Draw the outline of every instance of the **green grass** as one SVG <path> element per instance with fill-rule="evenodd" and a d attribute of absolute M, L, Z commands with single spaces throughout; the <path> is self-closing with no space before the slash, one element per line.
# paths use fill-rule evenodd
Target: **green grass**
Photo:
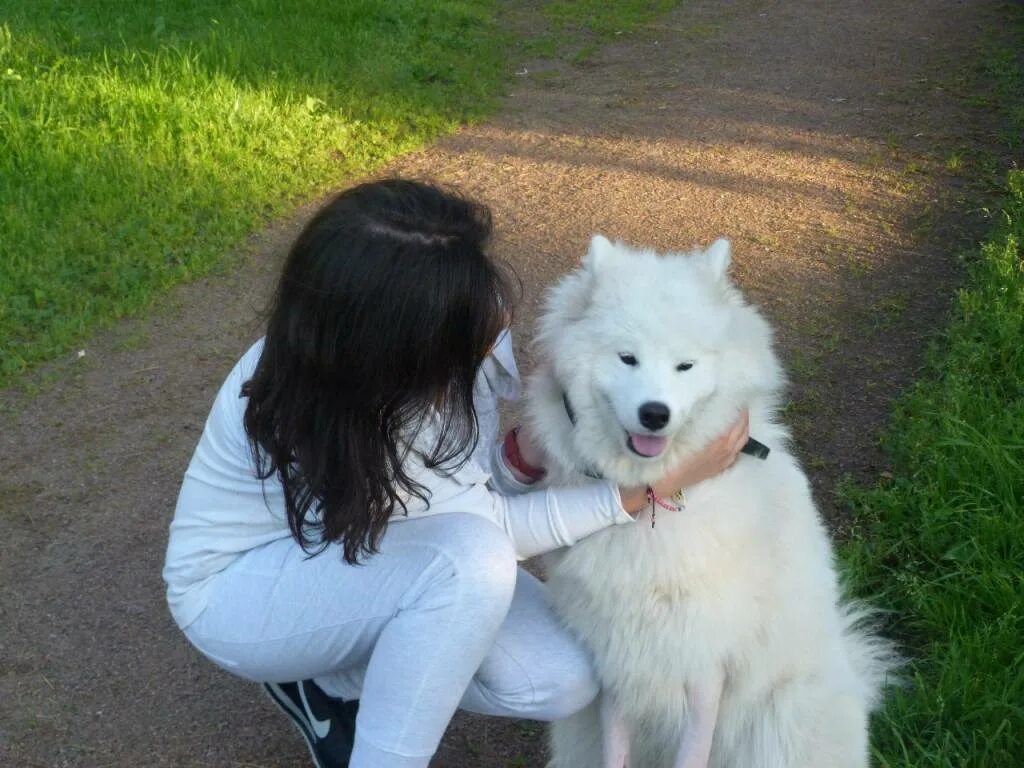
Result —
<path fill-rule="evenodd" d="M 604 0 L 555 0 L 545 5 L 544 13 L 550 20 L 563 29 L 583 29 L 603 40 L 634 30 L 638 27 L 649 22 L 678 4 L 678 0 L 618 0 L 611 2 Z"/>
<path fill-rule="evenodd" d="M 147 305 L 154 293 L 208 270 L 267 218 L 487 112 L 504 79 L 504 39 L 495 28 L 493 0 L 341 0 L 334 2 L 255 0 L 167 0 L 159 2 L 8 0 L 0 11 L 0 385 L 35 362 L 59 355 L 97 326 Z"/>
<path fill-rule="evenodd" d="M 1009 196 L 999 227 L 986 243 L 971 271 L 969 286 L 960 292 L 952 325 L 930 356 L 927 375 L 899 403 L 886 441 L 894 464 L 892 481 L 873 489 L 845 489 L 858 514 L 862 534 L 847 545 L 842 553 L 860 594 L 880 595 L 912 657 L 909 687 L 896 691 L 874 729 L 877 758 L 881 766 L 1000 768 L 1018 767 L 1024 750 L 1024 330 L 1024 274 L 1021 245 L 1024 240 L 1024 171 L 1010 173 Z"/>
<path fill-rule="evenodd" d="M 980 70 L 993 87 L 971 94 L 971 101 L 977 105 L 987 107 L 1003 113 L 1006 118 L 1006 126 L 998 138 L 1008 150 L 1018 153 L 1024 148 L 1024 104 L 1021 99 L 1024 89 L 1024 67 L 1020 53 L 1024 47 L 1024 12 L 1019 8 L 1007 9 L 1008 13 L 1015 14 L 1005 40 L 986 51 L 980 62 Z"/>
<path fill-rule="evenodd" d="M 533 55 L 564 58 L 574 63 L 582 63 L 589 59 L 601 45 L 619 36 L 633 32 L 679 4 L 679 0 L 616 0 L 612 2 L 605 0 L 550 0 L 542 5 L 541 10 L 548 27 L 524 42 L 525 50 Z"/>
<path fill-rule="evenodd" d="M 1024 171 L 1014 166 L 1007 176 L 995 154 L 971 158 L 970 174 L 974 189 L 986 191 L 998 183 L 1004 196 L 989 237 L 969 263 L 967 285 L 959 292 L 950 325 L 930 350 L 923 378 L 898 401 L 885 441 L 893 463 L 891 477 L 875 488 L 846 487 L 843 492 L 857 513 L 858 533 L 841 551 L 857 592 L 881 602 L 910 658 L 906 686 L 894 691 L 872 729 L 876 763 L 886 768 L 1017 768 L 1024 754 L 1024 261 Z M 1024 145 L 1024 57 L 1024 11 L 1007 5 L 1008 24 L 970 66 L 982 75 L 965 98 L 995 112 L 1004 123 L 993 149 L 1011 156 Z"/>

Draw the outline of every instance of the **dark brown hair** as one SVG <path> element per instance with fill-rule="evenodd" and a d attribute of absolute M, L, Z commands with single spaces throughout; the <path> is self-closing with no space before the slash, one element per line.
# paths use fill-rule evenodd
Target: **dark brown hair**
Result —
<path fill-rule="evenodd" d="M 273 300 L 262 354 L 252 378 L 243 385 L 242 394 L 248 398 L 244 422 L 259 476 L 265 480 L 276 474 L 283 486 L 289 527 L 305 550 L 318 553 L 331 542 L 341 543 L 348 563 L 375 552 L 390 517 L 414 496 L 429 505 L 427 489 L 413 480 L 403 462 L 410 445 L 433 409 L 438 409 L 438 435 L 433 447 L 418 457 L 434 470 L 451 471 L 467 459 L 479 437 L 472 390 L 480 364 L 505 322 L 511 303 L 509 275 L 484 255 L 492 218 L 484 206 L 432 185 L 404 180 L 388 180 L 362 184 L 339 194 L 312 217 L 290 251 Z"/>

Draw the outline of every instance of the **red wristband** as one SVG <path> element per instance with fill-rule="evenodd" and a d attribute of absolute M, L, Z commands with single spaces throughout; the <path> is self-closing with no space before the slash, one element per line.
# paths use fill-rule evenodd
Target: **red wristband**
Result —
<path fill-rule="evenodd" d="M 518 426 L 508 432 L 505 437 L 503 445 L 504 456 L 508 464 L 523 475 L 529 478 L 533 481 L 537 481 L 543 479 L 547 473 L 545 469 L 532 466 L 524 460 L 520 452 L 517 439 L 519 428 Z"/>

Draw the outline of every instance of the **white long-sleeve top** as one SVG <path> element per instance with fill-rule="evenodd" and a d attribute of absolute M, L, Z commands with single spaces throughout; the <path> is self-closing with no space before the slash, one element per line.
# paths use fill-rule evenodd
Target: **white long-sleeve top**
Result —
<path fill-rule="evenodd" d="M 171 526 L 163 574 L 171 616 L 184 629 L 203 612 L 216 575 L 249 550 L 289 536 L 282 485 L 276 475 L 264 481 L 257 477 L 243 423 L 247 399 L 241 395 L 241 385 L 253 375 L 263 346 L 262 339 L 254 344 L 234 367 L 218 393 L 185 475 Z M 569 545 L 603 528 L 633 521 L 622 507 L 617 488 L 605 481 L 572 488 L 541 489 L 517 482 L 505 464 L 497 437 L 498 423 L 497 398 L 513 399 L 518 393 L 518 378 L 509 333 L 505 332 L 484 363 L 477 380 L 474 398 L 480 424 L 480 442 L 471 459 L 451 475 L 427 469 L 412 451 L 406 471 L 430 493 L 426 504 L 415 498 L 408 500 L 407 515 L 392 517 L 392 525 L 410 518 L 455 512 L 478 514 L 500 526 L 512 541 L 519 557 L 523 559 Z M 434 428 L 429 417 L 419 439 L 428 452 Z M 330 547 L 318 556 L 341 557 L 340 547 Z"/>

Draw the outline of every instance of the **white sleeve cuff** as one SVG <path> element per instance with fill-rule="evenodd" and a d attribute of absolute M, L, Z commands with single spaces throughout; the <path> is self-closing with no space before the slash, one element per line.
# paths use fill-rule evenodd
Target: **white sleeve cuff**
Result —
<path fill-rule="evenodd" d="M 620 525 L 635 522 L 636 518 L 628 513 L 623 507 L 618 487 L 608 481 L 604 482 L 609 489 L 612 499 L 610 507 L 613 524 Z"/>

